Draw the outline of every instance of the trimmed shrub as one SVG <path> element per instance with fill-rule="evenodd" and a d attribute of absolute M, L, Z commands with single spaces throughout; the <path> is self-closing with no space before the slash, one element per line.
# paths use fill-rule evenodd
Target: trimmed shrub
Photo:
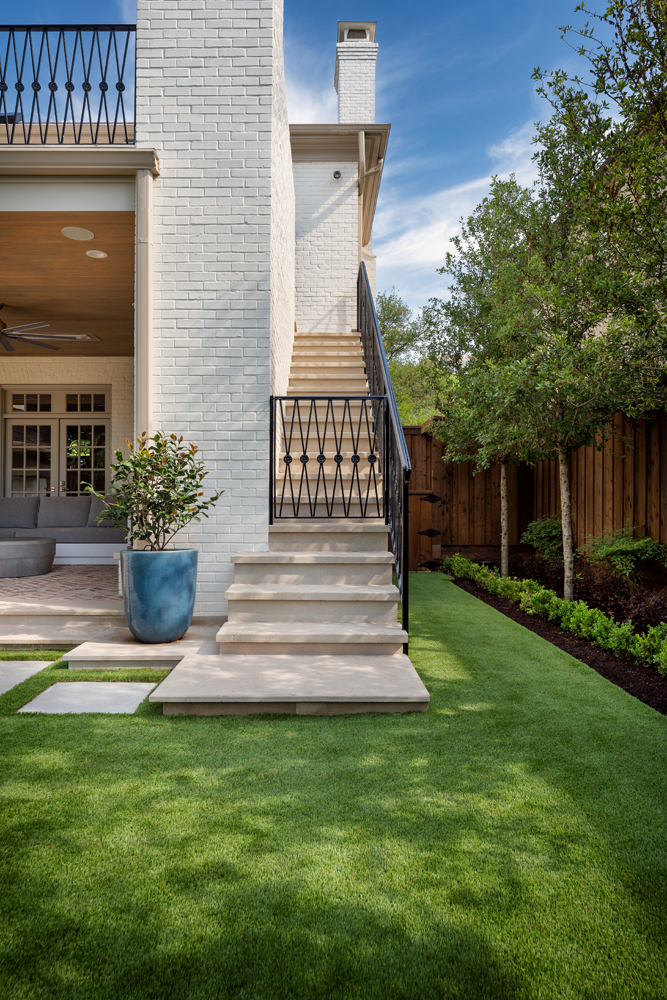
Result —
<path fill-rule="evenodd" d="M 490 570 L 457 555 L 445 559 L 444 569 L 455 578 L 471 580 L 491 594 L 505 596 L 518 603 L 523 611 L 558 623 L 573 635 L 587 640 L 623 659 L 635 661 L 656 667 L 661 674 L 667 674 L 667 621 L 648 628 L 644 634 L 638 634 L 631 620 L 619 624 L 599 609 L 590 607 L 585 601 L 565 601 L 553 591 L 530 579 L 520 580 L 514 577 L 501 578 L 496 570 Z"/>

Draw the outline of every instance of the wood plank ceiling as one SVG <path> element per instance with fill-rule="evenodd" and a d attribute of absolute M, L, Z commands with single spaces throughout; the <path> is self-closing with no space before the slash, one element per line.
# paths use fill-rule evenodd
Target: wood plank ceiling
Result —
<path fill-rule="evenodd" d="M 0 212 L 0 302 L 5 304 L 0 317 L 8 327 L 42 320 L 50 324 L 49 332 L 90 332 L 101 340 L 69 343 L 49 341 L 60 348 L 58 355 L 40 347 L 13 341 L 16 356 L 132 356 L 134 319 L 134 213 L 125 211 L 103 212 Z M 61 234 L 63 227 L 78 227 L 91 230 L 96 238 L 86 241 L 71 240 Z M 102 250 L 109 255 L 103 259 L 93 259 L 86 255 L 86 250 Z"/>

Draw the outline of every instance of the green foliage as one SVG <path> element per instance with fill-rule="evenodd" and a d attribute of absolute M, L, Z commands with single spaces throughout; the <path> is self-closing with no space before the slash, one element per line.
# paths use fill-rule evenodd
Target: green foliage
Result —
<path fill-rule="evenodd" d="M 501 594 L 520 604 L 521 609 L 529 614 L 547 618 L 578 637 L 589 641 L 621 658 L 656 667 L 660 673 L 667 674 L 667 622 L 648 628 L 644 634 L 637 633 L 631 621 L 618 624 L 601 610 L 589 607 L 586 602 L 561 599 L 551 590 L 530 579 L 520 580 L 513 578 L 501 579 L 496 572 L 474 563 L 457 554 L 444 560 L 442 569 L 456 578 L 471 580 L 491 594 Z"/>
<path fill-rule="evenodd" d="M 405 425 L 423 424 L 437 412 L 438 388 L 438 371 L 429 359 L 421 358 L 415 362 L 398 358 L 388 362 L 401 422 Z"/>
<path fill-rule="evenodd" d="M 635 527 L 628 525 L 621 529 L 606 529 L 602 535 L 588 536 L 584 545 L 578 550 L 589 562 L 600 565 L 616 576 L 628 580 L 635 589 L 640 584 L 642 568 L 649 562 L 656 562 L 667 566 L 667 547 L 647 536 L 635 537 Z"/>
<path fill-rule="evenodd" d="M 205 476 L 204 463 L 197 459 L 198 448 L 194 445 L 183 445 L 183 438 L 158 432 L 152 437 L 143 434 L 134 445 L 128 441 L 128 457 L 124 459 L 121 451 L 115 451 L 116 463 L 111 465 L 113 475 L 107 495 L 97 493 L 89 486 L 88 491 L 103 501 L 107 508 L 98 515 L 98 521 L 112 522 L 113 526 L 126 528 L 129 520 L 128 539 L 144 541 L 151 550 L 162 550 L 179 530 L 192 521 L 200 521 L 200 515 L 208 516 L 207 512 L 220 498 L 222 491 L 205 500 L 202 487 Z"/>
<path fill-rule="evenodd" d="M 530 522 L 526 530 L 522 535 L 520 539 L 521 544 L 527 544 L 532 546 L 538 555 L 542 556 L 547 562 L 551 563 L 563 559 L 562 526 L 560 513 L 556 513 Z"/>
<path fill-rule="evenodd" d="M 400 297 L 393 287 L 390 291 L 377 294 L 376 302 L 376 311 L 386 355 L 389 361 L 403 358 L 413 352 L 419 338 L 419 327 L 412 319 L 412 312 L 409 306 Z"/>

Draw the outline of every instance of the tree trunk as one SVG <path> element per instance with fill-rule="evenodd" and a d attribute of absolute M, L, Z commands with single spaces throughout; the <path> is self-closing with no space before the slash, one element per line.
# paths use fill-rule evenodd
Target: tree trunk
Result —
<path fill-rule="evenodd" d="M 559 473 L 561 509 L 564 568 L 564 600 L 573 600 L 574 562 L 570 481 L 568 456 L 562 451 L 559 456 Z"/>
<path fill-rule="evenodd" d="M 500 462 L 500 496 L 501 518 L 501 564 L 500 569 L 501 577 L 507 577 L 509 574 L 509 520 L 508 497 L 508 462 Z"/>

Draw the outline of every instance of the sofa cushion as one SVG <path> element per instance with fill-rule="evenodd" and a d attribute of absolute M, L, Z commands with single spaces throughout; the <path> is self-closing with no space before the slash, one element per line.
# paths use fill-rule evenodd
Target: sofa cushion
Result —
<path fill-rule="evenodd" d="M 18 529 L 12 528 L 0 528 L 0 538 L 15 537 L 16 531 Z M 29 528 L 24 530 L 30 530 Z M 31 529 L 36 530 L 37 529 Z"/>
<path fill-rule="evenodd" d="M 41 501 L 37 521 L 37 528 L 50 527 L 54 528 L 63 527 L 86 527 L 91 503 L 90 496 L 72 498 L 68 497 L 44 497 Z"/>
<path fill-rule="evenodd" d="M 86 527 L 100 527 L 107 528 L 111 527 L 111 522 L 106 518 L 102 519 L 101 522 L 97 520 L 97 515 L 106 509 L 106 505 L 94 495 L 91 499 L 91 504 Z"/>
<path fill-rule="evenodd" d="M 122 548 L 125 544 L 126 531 L 122 529 L 117 529 L 100 527 L 96 528 L 83 527 L 76 528 L 57 527 L 53 528 L 16 529 L 15 537 L 41 537 L 54 538 L 57 543 L 82 544 L 115 544 Z"/>
<path fill-rule="evenodd" d="M 0 528 L 31 528 L 37 525 L 37 512 L 39 496 L 20 498 L 0 498 Z"/>

